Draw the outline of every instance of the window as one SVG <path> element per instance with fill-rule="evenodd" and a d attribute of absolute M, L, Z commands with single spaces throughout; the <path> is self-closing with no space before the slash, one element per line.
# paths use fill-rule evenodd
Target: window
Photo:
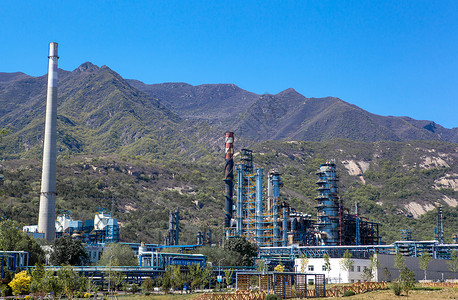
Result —
<path fill-rule="evenodd" d="M 354 266 L 351 266 L 351 270 L 349 271 L 354 272 Z"/>
<path fill-rule="evenodd" d="M 313 265 L 309 265 L 308 267 L 308 271 L 314 271 L 314 266 Z"/>
<path fill-rule="evenodd" d="M 357 272 L 361 272 L 361 270 L 360 266 L 357 266 Z"/>
<path fill-rule="evenodd" d="M 326 269 L 325 265 L 322 265 L 322 271 L 326 271 Z"/>

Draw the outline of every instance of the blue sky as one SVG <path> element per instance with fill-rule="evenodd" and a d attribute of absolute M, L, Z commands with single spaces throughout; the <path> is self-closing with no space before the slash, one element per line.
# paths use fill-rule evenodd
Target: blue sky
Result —
<path fill-rule="evenodd" d="M 50 41 L 59 42 L 59 67 L 71 71 L 87 60 L 100 66 L 107 65 L 125 78 L 137 79 L 146 83 L 185 82 L 195 85 L 206 83 L 232 83 L 252 92 L 274 94 L 291 87 L 307 97 L 335 96 L 379 115 L 409 116 L 418 119 L 432 120 L 448 128 L 458 127 L 458 1 L 256 1 L 10 1 L 0 0 L 0 72 L 21 71 L 35 77 L 47 73 L 47 48 Z"/>

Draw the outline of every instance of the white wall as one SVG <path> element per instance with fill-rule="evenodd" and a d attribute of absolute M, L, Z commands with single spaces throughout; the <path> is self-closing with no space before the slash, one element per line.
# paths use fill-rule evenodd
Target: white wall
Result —
<path fill-rule="evenodd" d="M 305 269 L 305 273 L 312 274 L 325 274 L 328 283 L 350 283 L 360 281 L 364 281 L 362 276 L 364 268 L 368 268 L 370 264 L 370 259 L 351 259 L 354 263 L 353 271 L 345 271 L 342 266 L 343 259 L 339 258 L 330 258 L 331 269 L 329 272 L 323 270 L 325 262 L 323 258 L 308 258 L 308 264 Z M 299 257 L 298 259 L 295 259 L 295 268 L 296 272 L 302 272 L 303 267 L 303 263 L 300 262 L 305 260 Z M 377 271 L 375 271 L 374 281 L 377 281 L 378 277 Z M 313 271 L 311 270 L 313 265 Z"/>

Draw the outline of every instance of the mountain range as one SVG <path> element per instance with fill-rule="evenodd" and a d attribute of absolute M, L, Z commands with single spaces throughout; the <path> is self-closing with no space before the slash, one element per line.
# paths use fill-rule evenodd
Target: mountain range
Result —
<path fill-rule="evenodd" d="M 78 218 L 85 218 L 99 206 L 110 207 L 110 199 L 116 199 L 115 208 L 123 228 L 123 239 L 131 241 L 136 237 L 155 242 L 167 227 L 167 211 L 179 207 L 183 209 L 183 232 L 187 234 L 187 241 L 194 242 L 191 233 L 205 225 L 213 230 L 218 238 L 222 222 L 223 133 L 227 130 L 234 131 L 236 152 L 243 147 L 254 149 L 256 165 L 280 170 L 284 182 L 283 197 L 299 210 L 314 214 L 315 172 L 321 162 L 331 158 L 336 159 L 341 177 L 341 190 L 349 207 L 358 201 L 363 211 L 382 224 L 382 231 L 390 242 L 396 238 L 396 230 L 407 224 L 422 238 L 430 238 L 428 233 L 434 222 L 433 210 L 436 203 L 444 205 L 444 212 L 449 222 L 458 222 L 458 128 L 447 129 L 432 121 L 415 120 L 408 117 L 378 116 L 337 98 L 307 98 L 290 88 L 275 95 L 259 95 L 242 89 L 232 84 L 207 84 L 195 86 L 184 83 L 146 84 L 137 80 L 125 79 L 107 66 L 100 67 L 87 62 L 72 71 L 58 70 L 58 145 L 59 149 L 58 168 L 58 208 L 72 210 Z M 6 180 L 1 184 L 0 200 L 4 205 L 0 212 L 29 224 L 35 223 L 38 208 L 39 174 L 43 137 L 46 95 L 46 76 L 34 77 L 19 73 L 0 73 L 0 128 L 8 128 L 10 133 L 0 141 L 0 169 Z M 157 221 L 149 228 L 143 224 L 153 219 Z M 448 228 L 447 234 L 451 235 L 453 228 Z"/>

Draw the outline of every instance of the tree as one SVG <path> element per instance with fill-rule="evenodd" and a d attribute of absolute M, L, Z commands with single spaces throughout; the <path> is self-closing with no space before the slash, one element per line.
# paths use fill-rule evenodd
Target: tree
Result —
<path fill-rule="evenodd" d="M 0 131 L 0 141 L 2 141 L 3 137 L 4 136 L 5 136 L 11 132 L 9 129 L 5 128 L 1 128 Z"/>
<path fill-rule="evenodd" d="M 380 264 L 379 263 L 377 256 L 375 253 L 370 256 L 370 262 L 369 267 L 365 267 L 363 271 L 363 279 L 370 282 L 374 279 L 375 273 Z"/>
<path fill-rule="evenodd" d="M 29 252 L 29 264 L 32 265 L 44 263 L 45 259 L 44 253 L 37 241 L 21 231 L 20 228 L 21 228 L 20 224 L 16 221 L 8 219 L 0 222 L 0 250 L 5 251 L 25 251 Z"/>
<path fill-rule="evenodd" d="M 193 264 L 189 265 L 190 278 L 191 282 L 191 288 L 194 289 L 199 288 L 197 287 L 201 286 L 202 278 L 202 273 L 203 271 L 200 265 L 201 264 Z"/>
<path fill-rule="evenodd" d="M 273 269 L 277 272 L 284 272 L 285 266 L 282 264 L 280 263 Z"/>
<path fill-rule="evenodd" d="M 341 261 L 341 265 L 344 270 L 348 272 L 351 271 L 352 267 L 354 266 L 354 262 L 351 258 L 351 254 L 348 249 L 344 253 L 343 257 Z"/>
<path fill-rule="evenodd" d="M 399 274 L 406 267 L 405 264 L 405 259 L 404 257 L 399 250 L 398 248 L 396 251 L 396 254 L 394 258 L 394 267 L 399 270 Z"/>
<path fill-rule="evenodd" d="M 424 280 L 428 279 L 427 278 L 427 273 L 428 265 L 432 257 L 428 252 L 424 251 L 423 251 L 421 255 L 418 258 L 420 270 L 421 268 L 424 272 Z"/>
<path fill-rule="evenodd" d="M 105 246 L 100 259 L 97 264 L 103 266 L 138 266 L 138 261 L 132 248 L 127 245 L 116 243 L 112 243 Z"/>
<path fill-rule="evenodd" d="M 52 248 L 53 250 L 51 254 L 50 259 L 51 264 L 56 265 L 82 265 L 86 264 L 89 260 L 88 254 L 81 241 L 72 239 L 70 236 L 64 236 L 53 241 Z"/>
<path fill-rule="evenodd" d="M 300 269 L 301 273 L 305 273 L 307 271 L 307 267 L 309 262 L 309 258 L 304 254 L 302 254 L 300 260 Z"/>
<path fill-rule="evenodd" d="M 228 250 L 227 248 L 217 247 L 203 246 L 205 247 L 200 247 L 193 252 L 197 254 L 202 254 L 206 256 L 208 261 L 216 265 L 220 262 L 223 266 L 238 266 L 242 260 L 241 254 L 237 252 Z"/>
<path fill-rule="evenodd" d="M 15 275 L 12 281 L 8 284 L 11 288 L 16 296 L 17 295 L 23 294 L 28 292 L 30 287 L 31 278 L 27 273 L 27 271 L 21 271 Z"/>
<path fill-rule="evenodd" d="M 152 278 L 149 277 L 142 281 L 141 288 L 143 292 L 151 292 L 153 289 L 153 282 Z"/>
<path fill-rule="evenodd" d="M 75 291 L 77 291 L 80 287 L 80 277 L 77 272 L 75 272 L 71 266 L 64 266 L 57 272 L 57 276 L 61 285 L 62 288 L 68 299 L 72 299 L 74 295 Z"/>
<path fill-rule="evenodd" d="M 406 267 L 404 267 L 400 272 L 399 282 L 400 282 L 402 290 L 405 290 L 407 297 L 408 295 L 409 290 L 413 288 L 415 284 L 415 273 Z"/>
<path fill-rule="evenodd" d="M 254 259 L 257 255 L 258 247 L 244 238 L 231 238 L 226 241 L 224 247 L 225 250 L 233 251 L 238 253 L 241 255 L 241 259 L 237 263 L 237 265 L 242 266 L 252 266 L 254 263 Z"/>
<path fill-rule="evenodd" d="M 232 278 L 234 271 L 233 269 L 227 269 L 223 272 L 225 273 L 225 278 L 227 286 L 230 286 L 232 283 Z"/>
<path fill-rule="evenodd" d="M 33 293 L 36 298 L 44 298 L 47 292 L 45 281 L 45 272 L 46 272 L 43 265 L 36 265 L 34 270 L 31 273 L 31 275 L 30 292 Z"/>
<path fill-rule="evenodd" d="M 450 258 L 450 260 L 446 262 L 449 266 L 449 270 L 453 272 L 454 274 L 458 269 L 458 251 L 454 249 L 451 253 Z M 455 278 L 456 278 L 456 274 L 455 273 Z"/>
<path fill-rule="evenodd" d="M 324 259 L 324 270 L 327 271 L 328 277 L 328 282 L 329 280 L 329 273 L 331 269 L 330 257 L 326 252 L 323 257 Z"/>
<path fill-rule="evenodd" d="M 202 285 L 203 287 L 207 286 L 210 287 L 212 283 L 215 279 L 215 277 L 213 269 L 211 266 L 207 265 L 204 269 L 202 275 Z"/>
<path fill-rule="evenodd" d="M 170 292 L 170 288 L 172 287 L 172 266 L 167 266 L 164 273 L 163 272 L 162 281 L 162 285 L 161 287 L 162 289 L 166 294 Z"/>

